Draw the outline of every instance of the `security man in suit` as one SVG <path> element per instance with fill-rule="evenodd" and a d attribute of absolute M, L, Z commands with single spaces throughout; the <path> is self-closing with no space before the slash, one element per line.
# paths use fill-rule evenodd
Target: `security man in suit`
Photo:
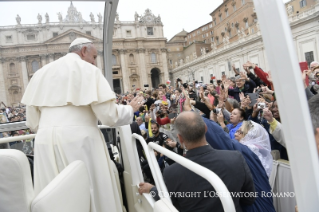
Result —
<path fill-rule="evenodd" d="M 216 150 L 211 147 L 207 142 L 205 136 L 207 128 L 201 116 L 194 112 L 187 111 L 180 114 L 175 121 L 175 128 L 177 129 L 179 141 L 187 150 L 186 158 L 200 165 L 209 169 L 219 176 L 226 186 L 229 191 L 233 193 L 233 200 L 237 212 L 242 211 L 242 206 L 246 205 L 250 205 L 254 203 L 255 196 L 254 195 L 255 189 L 252 176 L 248 167 L 241 153 L 236 151 Z M 165 168 L 163 175 L 166 186 L 171 195 L 173 205 L 180 211 L 194 211 L 198 212 L 215 211 L 224 211 L 220 200 L 215 190 L 210 183 L 203 178 L 177 163 Z M 152 194 L 157 193 L 156 187 L 147 183 L 140 183 L 139 193 L 147 193 L 153 190 Z M 182 195 L 175 195 L 179 192 Z M 192 194 L 191 196 L 186 194 Z"/>

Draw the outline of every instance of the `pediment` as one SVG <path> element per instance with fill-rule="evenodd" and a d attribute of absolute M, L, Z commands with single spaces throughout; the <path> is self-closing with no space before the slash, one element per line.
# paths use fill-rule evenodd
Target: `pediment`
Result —
<path fill-rule="evenodd" d="M 56 44 L 67 43 L 71 43 L 74 39 L 82 37 L 82 38 L 86 38 L 94 42 L 102 42 L 102 40 L 93 36 L 89 35 L 86 34 L 72 29 L 69 30 L 59 35 L 48 40 L 43 43 L 48 44 Z"/>

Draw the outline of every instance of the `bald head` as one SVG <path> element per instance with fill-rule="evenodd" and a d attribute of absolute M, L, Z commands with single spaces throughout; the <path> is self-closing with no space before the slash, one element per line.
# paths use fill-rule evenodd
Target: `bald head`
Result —
<path fill-rule="evenodd" d="M 189 111 L 185 111 L 181 113 L 180 113 L 176 120 L 174 125 L 178 133 L 183 139 L 185 142 L 192 143 L 196 143 L 201 142 L 205 135 L 206 130 L 206 126 L 201 116 L 197 113 Z"/>
<path fill-rule="evenodd" d="M 313 61 L 312 63 L 311 61 L 310 68 L 313 72 L 314 68 L 315 68 L 319 66 L 319 63 L 317 61 Z"/>

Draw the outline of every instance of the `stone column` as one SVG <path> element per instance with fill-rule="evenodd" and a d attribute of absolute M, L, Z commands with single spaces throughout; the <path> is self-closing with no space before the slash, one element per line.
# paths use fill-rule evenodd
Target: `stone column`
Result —
<path fill-rule="evenodd" d="M 50 54 L 48 55 L 49 57 L 49 63 L 53 62 L 54 60 L 54 54 Z"/>
<path fill-rule="evenodd" d="M 41 63 L 42 67 L 46 65 L 46 56 L 48 55 L 42 54 L 44 55 L 40 55 L 41 61 Z"/>
<path fill-rule="evenodd" d="M 4 102 L 5 104 L 9 104 L 6 93 L 5 81 L 5 77 L 3 69 L 4 58 L 0 58 L 0 100 Z"/>
<path fill-rule="evenodd" d="M 26 58 L 24 57 L 20 57 L 20 59 L 22 70 L 22 74 L 23 82 L 24 92 L 26 89 L 29 81 L 28 76 L 26 61 Z"/>
<path fill-rule="evenodd" d="M 167 50 L 166 48 L 162 48 L 161 50 L 162 54 L 162 62 L 163 66 L 164 80 L 162 83 L 166 83 L 167 80 L 169 80 L 168 66 L 167 59 Z"/>
<path fill-rule="evenodd" d="M 139 49 L 138 50 L 140 62 L 139 67 L 139 71 L 141 78 L 142 86 L 144 86 L 144 84 L 152 84 L 148 81 L 147 77 L 147 73 L 148 73 L 146 69 L 145 54 L 145 49 L 141 49 L 143 48 Z"/>
<path fill-rule="evenodd" d="M 129 81 L 128 70 L 126 66 L 125 53 L 127 52 L 123 49 L 121 49 L 119 50 L 120 54 L 121 68 L 123 80 L 123 86 L 124 92 L 131 91 L 130 85 Z"/>

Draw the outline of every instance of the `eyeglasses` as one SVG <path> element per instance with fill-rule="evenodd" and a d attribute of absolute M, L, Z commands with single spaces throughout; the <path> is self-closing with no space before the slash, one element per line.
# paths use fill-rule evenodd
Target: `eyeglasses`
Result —
<path fill-rule="evenodd" d="M 241 134 L 242 135 L 245 133 L 241 130 L 239 129 L 235 132 Z"/>

